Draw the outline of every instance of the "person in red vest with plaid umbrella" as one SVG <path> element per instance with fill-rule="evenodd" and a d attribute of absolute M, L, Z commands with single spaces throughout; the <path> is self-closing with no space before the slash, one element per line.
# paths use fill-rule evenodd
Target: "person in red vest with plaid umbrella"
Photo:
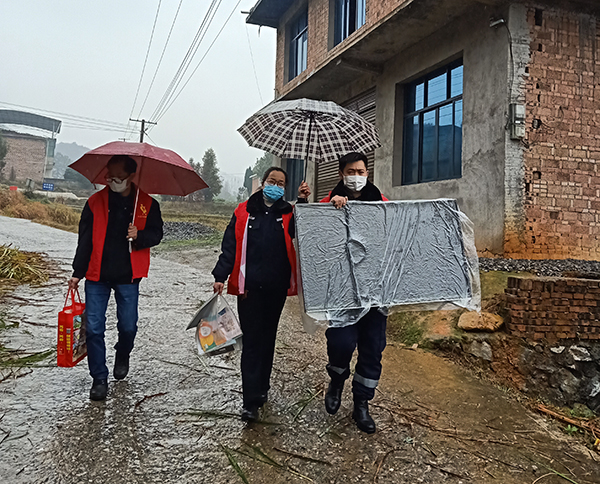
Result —
<path fill-rule="evenodd" d="M 221 295 L 228 277 L 227 293 L 238 296 L 238 311 L 241 325 L 243 346 L 241 360 L 243 399 L 242 421 L 255 421 L 258 417 L 258 411 L 268 399 L 278 323 L 286 298 L 297 293 L 296 258 L 293 242 L 295 235 L 292 206 L 282 198 L 288 181 L 286 172 L 278 167 L 270 167 L 263 176 L 261 189 L 237 207 L 223 237 L 222 252 L 212 273 L 215 279 L 213 290 Z M 298 191 L 298 197 L 307 198 L 310 194 L 310 189 L 304 181 Z"/>
<path fill-rule="evenodd" d="M 80 219 L 78 244 L 73 264 L 74 271 L 69 283 L 70 288 L 76 289 L 81 279 L 85 277 L 87 350 L 89 370 L 94 382 L 89 394 L 91 400 L 103 400 L 107 397 L 109 372 L 106 363 L 105 334 L 106 311 L 111 292 L 114 291 L 117 308 L 117 320 L 118 338 L 113 375 L 118 380 L 125 378 L 129 370 L 129 360 L 137 331 L 139 287 L 140 280 L 148 275 L 150 260 L 150 247 L 158 245 L 163 237 L 163 224 L 158 202 L 131 184 L 137 169 L 137 163 L 133 158 L 123 155 L 114 155 L 107 163 L 106 187 L 90 197 L 85 206 Z"/>

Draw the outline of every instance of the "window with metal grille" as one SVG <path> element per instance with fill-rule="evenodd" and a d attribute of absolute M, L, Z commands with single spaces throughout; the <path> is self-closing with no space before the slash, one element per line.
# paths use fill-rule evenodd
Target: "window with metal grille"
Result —
<path fill-rule="evenodd" d="M 290 23 L 289 31 L 290 35 L 289 56 L 289 73 L 288 80 L 292 80 L 307 68 L 307 41 L 308 19 L 308 11 L 306 10 Z"/>
<path fill-rule="evenodd" d="M 366 16 L 366 0 L 335 0 L 334 45 L 337 45 L 358 29 L 365 24 Z"/>
<path fill-rule="evenodd" d="M 459 60 L 405 86 L 404 144 L 402 170 L 402 184 L 406 185 L 461 177 L 461 172 L 463 97 L 463 62 Z"/>

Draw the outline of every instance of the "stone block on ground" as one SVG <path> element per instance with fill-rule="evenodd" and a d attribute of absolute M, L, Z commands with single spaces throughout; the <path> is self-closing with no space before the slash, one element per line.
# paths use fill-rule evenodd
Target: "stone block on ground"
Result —
<path fill-rule="evenodd" d="M 482 312 L 470 311 L 462 314 L 459 319 L 458 327 L 466 331 L 484 331 L 493 332 L 498 330 L 502 326 L 504 322 L 501 316 L 483 311 Z"/>

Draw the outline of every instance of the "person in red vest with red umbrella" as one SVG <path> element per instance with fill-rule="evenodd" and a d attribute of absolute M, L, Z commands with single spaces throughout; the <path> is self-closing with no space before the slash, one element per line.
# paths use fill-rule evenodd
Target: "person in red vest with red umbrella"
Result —
<path fill-rule="evenodd" d="M 111 292 L 114 291 L 117 306 L 118 338 L 113 375 L 118 380 L 125 378 L 129 370 L 129 360 L 137 331 L 139 287 L 140 280 L 148 275 L 150 260 L 150 247 L 158 245 L 163 237 L 163 224 L 158 202 L 132 184 L 137 168 L 137 162 L 127 155 L 115 155 L 108 161 L 106 179 L 107 187 L 91 196 L 84 207 L 80 220 L 78 244 L 73 264 L 74 271 L 69 283 L 70 288 L 76 289 L 81 279 L 86 278 L 85 288 L 87 324 L 86 329 L 89 372 L 93 379 L 90 395 L 91 400 L 103 400 L 107 397 L 109 372 L 106 363 L 105 334 L 106 311 Z"/>
<path fill-rule="evenodd" d="M 283 200 L 284 190 L 287 184 L 287 173 L 279 167 L 270 167 L 263 176 L 261 189 L 237 207 L 223 237 L 222 252 L 212 273 L 215 279 L 214 291 L 221 294 L 228 276 L 227 293 L 238 296 L 238 309 L 243 337 L 241 363 L 243 398 L 242 421 L 255 421 L 258 417 L 258 410 L 267 401 L 274 355 L 276 335 L 280 316 L 287 296 L 297 295 L 296 257 L 292 239 L 296 236 L 291 204 Z M 311 191 L 304 181 L 297 192 L 299 197 L 307 199 Z"/>

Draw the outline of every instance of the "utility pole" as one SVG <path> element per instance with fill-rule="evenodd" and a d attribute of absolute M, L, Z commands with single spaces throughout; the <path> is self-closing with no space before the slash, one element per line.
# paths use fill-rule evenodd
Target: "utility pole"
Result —
<path fill-rule="evenodd" d="M 133 122 L 137 122 L 141 123 L 140 138 L 140 143 L 143 143 L 144 139 L 145 129 L 145 125 L 148 124 L 156 125 L 158 123 L 154 122 L 146 121 L 145 119 L 139 120 L 130 118 L 129 120 Z"/>

